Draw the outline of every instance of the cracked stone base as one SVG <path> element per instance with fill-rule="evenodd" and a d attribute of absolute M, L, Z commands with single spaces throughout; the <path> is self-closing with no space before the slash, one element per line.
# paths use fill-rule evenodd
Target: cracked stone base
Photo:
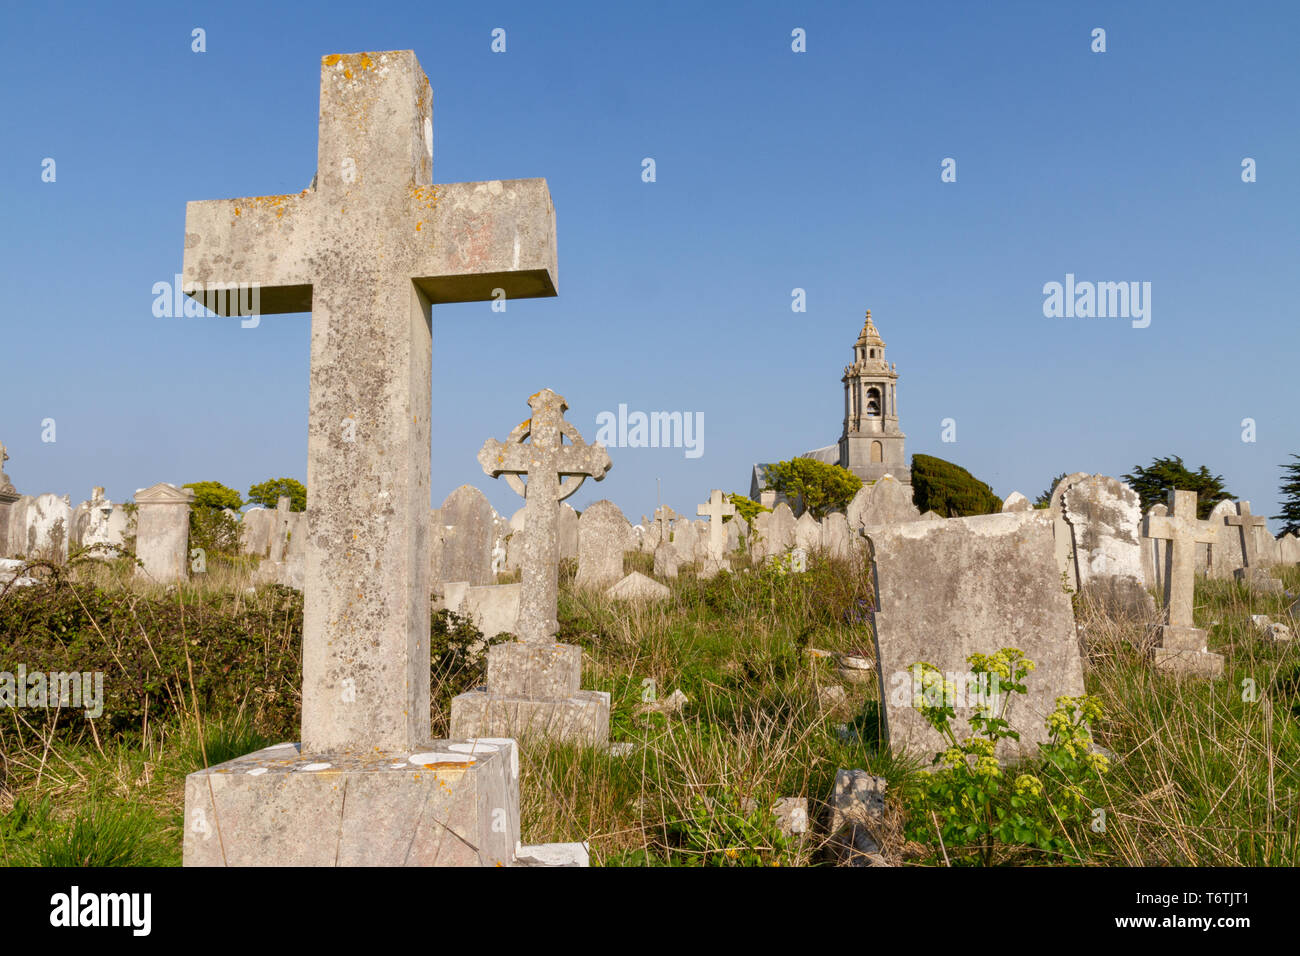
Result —
<path fill-rule="evenodd" d="M 186 780 L 183 858 L 185 866 L 511 866 L 519 839 L 518 760 L 514 740 L 439 740 L 408 753 L 319 753 L 303 755 L 298 744 L 280 744 L 189 775 Z"/>
<path fill-rule="evenodd" d="M 530 698 L 497 694 L 476 690 L 459 695 L 451 701 L 451 731 L 457 738 L 500 737 L 539 737 L 602 746 L 609 740 L 610 694 L 606 692 L 580 690 L 565 698 Z"/>
<path fill-rule="evenodd" d="M 1154 663 L 1157 669 L 1197 676 L 1213 678 L 1222 676 L 1224 668 L 1224 659 L 1222 655 L 1204 650 L 1188 650 L 1172 648 L 1154 648 L 1153 653 Z"/>

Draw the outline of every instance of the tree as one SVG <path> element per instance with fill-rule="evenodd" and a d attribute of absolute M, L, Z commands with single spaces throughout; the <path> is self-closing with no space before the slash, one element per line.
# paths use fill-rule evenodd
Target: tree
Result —
<path fill-rule="evenodd" d="M 1068 473 L 1061 473 L 1052 480 L 1046 491 L 1042 492 L 1034 501 L 1034 508 L 1045 508 L 1050 506 L 1051 497 L 1060 481 L 1066 477 Z"/>
<path fill-rule="evenodd" d="M 728 496 L 730 503 L 736 508 L 736 513 L 748 523 L 752 523 L 754 519 L 759 513 L 771 510 L 754 501 L 748 497 L 737 493 L 732 493 Z"/>
<path fill-rule="evenodd" d="M 1288 533 L 1300 535 L 1300 454 L 1292 454 L 1291 457 L 1297 461 L 1283 465 L 1284 479 L 1280 487 L 1281 514 L 1272 517 L 1283 522 L 1279 537 Z"/>
<path fill-rule="evenodd" d="M 766 466 L 764 473 L 765 488 L 785 496 L 790 501 L 799 503 L 819 520 L 832 511 L 845 509 L 862 485 L 860 478 L 844 468 L 809 458 L 798 457 Z"/>
<path fill-rule="evenodd" d="M 920 512 L 933 511 L 943 517 L 958 517 L 1000 512 L 1003 502 L 993 492 L 990 486 L 978 480 L 966 470 L 955 464 L 933 456 L 914 454 L 912 460 L 912 477 L 913 501 Z"/>
<path fill-rule="evenodd" d="M 1197 514 L 1199 519 L 1205 520 L 1215 505 L 1221 501 L 1232 500 L 1236 497 L 1226 489 L 1221 475 L 1212 475 L 1206 466 L 1202 465 L 1195 473 L 1185 466 L 1180 456 L 1154 458 L 1150 467 L 1135 466 L 1133 473 L 1122 476 L 1139 495 L 1141 508 L 1144 513 L 1155 504 L 1167 502 L 1169 490 L 1182 490 L 1195 491 L 1198 497 Z"/>
<path fill-rule="evenodd" d="M 278 478 L 252 486 L 248 493 L 249 502 L 261 505 L 268 508 L 276 508 L 279 497 L 286 496 L 290 498 L 290 510 L 294 512 L 306 511 L 306 489 L 302 483 L 292 478 Z"/>
<path fill-rule="evenodd" d="M 190 534 L 189 541 L 191 550 L 199 549 L 211 556 L 223 555 L 228 556 L 237 554 L 240 536 L 240 526 L 237 520 L 224 513 L 226 509 L 237 511 L 244 505 L 238 492 L 216 481 L 202 481 L 182 485 L 195 493 L 189 517 Z"/>
<path fill-rule="evenodd" d="M 183 484 L 183 487 L 194 491 L 193 508 L 213 508 L 219 510 L 227 508 L 237 511 L 242 508 L 244 504 L 238 492 L 217 481 L 204 481 Z"/>

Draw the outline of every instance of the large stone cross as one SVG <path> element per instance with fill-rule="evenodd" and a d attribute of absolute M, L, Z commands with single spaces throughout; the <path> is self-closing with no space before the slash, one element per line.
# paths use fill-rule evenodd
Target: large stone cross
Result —
<path fill-rule="evenodd" d="M 726 498 L 720 489 L 713 489 L 708 502 L 697 506 L 697 516 L 704 516 L 710 518 L 709 531 L 709 557 L 714 560 L 721 560 L 725 554 L 726 533 L 724 528 L 723 519 L 737 514 L 734 505 Z"/>
<path fill-rule="evenodd" d="M 1175 490 L 1169 493 L 1170 514 L 1166 516 L 1146 515 L 1145 537 L 1168 540 L 1171 552 L 1170 565 L 1166 586 L 1166 603 L 1168 610 L 1168 624 L 1174 627 L 1193 627 L 1194 543 L 1213 543 L 1216 539 L 1217 528 L 1208 522 L 1197 520 L 1197 494 L 1192 491 Z"/>
<path fill-rule="evenodd" d="M 526 643 L 548 643 L 558 631 L 557 609 L 558 591 L 558 561 L 557 530 L 559 503 L 577 491 L 587 476 L 601 481 L 612 466 L 608 453 L 600 443 L 588 446 L 574 426 L 562 418 L 568 407 L 563 397 L 545 388 L 527 400 L 533 415 L 515 428 L 504 443 L 488 438 L 477 457 L 485 472 L 493 478 L 504 475 L 512 488 L 525 499 L 520 605 L 516 627 L 517 636 Z M 571 444 L 562 443 L 567 436 Z"/>
<path fill-rule="evenodd" d="M 1257 529 L 1265 528 L 1267 523 L 1265 517 L 1252 515 L 1250 501 L 1240 501 L 1239 506 L 1239 515 L 1230 515 L 1225 518 L 1225 523 L 1230 526 L 1236 526 L 1240 528 L 1242 533 L 1244 563 L 1247 568 L 1258 567 L 1258 548 Z"/>
<path fill-rule="evenodd" d="M 326 56 L 321 63 L 318 157 L 314 186 L 297 194 L 188 203 L 183 288 L 198 300 L 215 285 L 252 284 L 261 313 L 311 312 L 302 731 L 303 751 L 408 749 L 429 738 L 431 303 L 556 295 L 555 213 L 545 179 L 432 185 L 432 95 L 427 78 L 411 50 Z"/>

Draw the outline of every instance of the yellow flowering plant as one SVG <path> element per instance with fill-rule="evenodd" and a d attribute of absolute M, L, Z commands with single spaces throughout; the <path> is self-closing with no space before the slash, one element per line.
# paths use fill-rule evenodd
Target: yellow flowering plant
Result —
<path fill-rule="evenodd" d="M 914 706 L 948 744 L 933 757 L 932 769 L 923 771 L 904 790 L 907 838 L 932 847 L 932 859 L 987 865 L 1030 852 L 1058 859 L 1076 856 L 1076 849 L 1083 841 L 1069 839 L 1071 832 L 1083 826 L 1097 802 L 1092 796 L 1108 766 L 1106 757 L 1094 751 L 1089 726 L 1102 719 L 1102 705 L 1097 697 L 1060 697 L 1046 722 L 1050 740 L 1040 745 L 1038 758 L 1011 769 L 998 758 L 999 742 L 1021 738 L 1005 718 L 1013 694 L 1027 693 L 1026 680 L 1036 665 L 1015 648 L 1004 648 L 991 655 L 973 654 L 968 659 L 965 693 L 975 692 L 976 701 L 969 719 L 971 735 L 959 739 L 954 728 L 958 687 L 927 661 L 914 664 Z"/>

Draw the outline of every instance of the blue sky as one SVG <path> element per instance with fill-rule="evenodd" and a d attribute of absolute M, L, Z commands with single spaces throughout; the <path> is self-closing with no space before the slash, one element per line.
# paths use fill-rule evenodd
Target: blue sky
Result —
<path fill-rule="evenodd" d="M 957 461 L 996 489 L 1035 495 L 1063 470 L 1120 474 L 1161 454 L 1209 466 L 1260 514 L 1275 514 L 1281 463 L 1300 450 L 1296 389 L 1300 134 L 1296 4 L 565 4 L 317 3 L 302 7 L 235 3 L 7 7 L 0 21 L 4 57 L 1 256 L 10 293 L 0 335 L 0 438 L 12 454 L 6 470 L 23 493 L 68 492 L 77 503 L 99 484 L 117 501 L 156 481 L 219 480 L 238 489 L 281 474 L 305 478 L 309 317 L 268 316 L 253 330 L 227 318 L 154 318 L 152 286 L 180 271 L 186 200 L 297 192 L 313 179 L 320 56 L 328 53 L 414 48 L 434 87 L 434 182 L 546 177 L 557 209 L 560 293 L 557 298 L 434 309 L 433 504 L 461 483 L 477 484 L 506 515 L 523 503 L 474 459 L 485 438 L 504 439 L 541 386 L 567 396 L 571 419 L 590 440 L 602 410 L 702 412 L 703 455 L 688 459 L 684 449 L 610 449 L 614 470 L 570 499 L 576 507 L 609 496 L 632 518 L 653 510 L 660 478 L 665 502 L 691 512 L 712 487 L 747 492 L 751 465 L 835 442 L 843 419 L 841 372 L 869 307 L 899 371 L 899 406 L 908 449 Z M 1123 318 L 1045 318 L 1043 286 L 1070 273 L 1080 280 L 1151 282 L 1151 325 L 1138 330 Z M 940 182 L 943 158 L 957 160 L 957 182 Z M 791 312 L 791 289 L 806 289 L 807 312 Z M 793 28 L 806 29 L 807 53 L 791 52 Z M 1257 182 L 1241 182 L 1242 158 L 1256 160 Z M 1093 28 L 1106 29 L 1106 53 L 1091 52 Z M 506 29 L 506 53 L 489 49 L 495 27 Z M 206 30 L 206 53 L 191 52 L 193 28 Z M 943 419 L 956 419 L 956 443 L 941 442 Z M 657 182 L 642 182 L 642 158 L 655 159 Z M 56 160 L 56 182 L 41 182 L 44 158 Z M 1241 441 L 1244 418 L 1255 420 L 1256 442 Z M 42 442 L 43 420 L 55 420 L 56 441 Z"/>

